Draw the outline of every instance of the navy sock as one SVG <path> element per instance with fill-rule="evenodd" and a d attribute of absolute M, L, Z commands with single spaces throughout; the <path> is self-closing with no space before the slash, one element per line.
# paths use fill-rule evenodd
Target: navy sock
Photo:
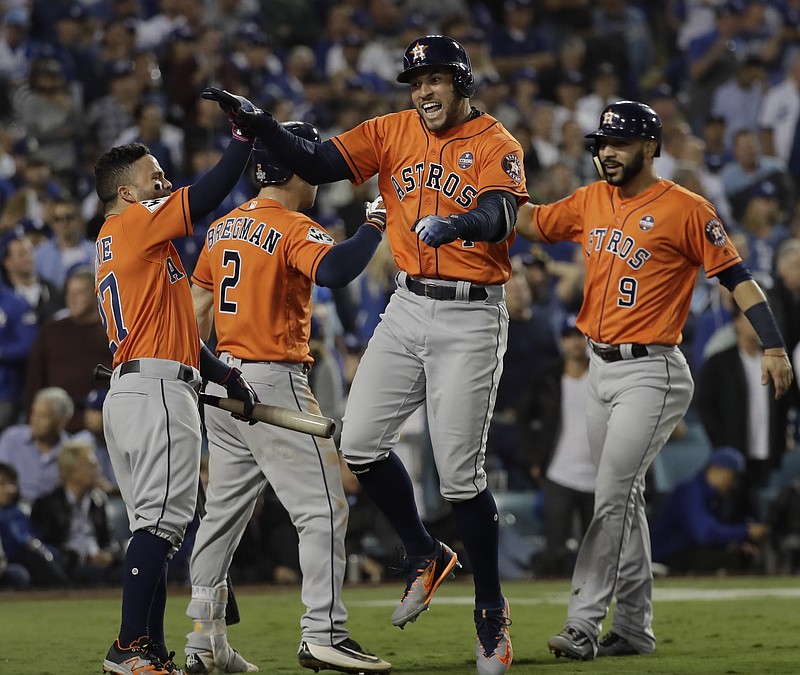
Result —
<path fill-rule="evenodd" d="M 166 658 L 168 652 L 165 645 L 164 624 L 164 619 L 167 596 L 167 575 L 168 565 L 166 561 L 163 566 L 161 575 L 153 597 L 148 618 L 148 632 L 151 642 L 159 645 L 164 649 L 160 649 L 156 652 L 159 657 Z"/>
<path fill-rule="evenodd" d="M 411 479 L 406 469 L 397 455 L 391 451 L 386 460 L 374 463 L 366 467 L 351 467 L 360 472 L 356 474 L 362 488 L 389 520 L 403 543 L 407 554 L 412 557 L 427 555 L 435 548 L 435 542 L 424 526 L 417 510 Z"/>
<path fill-rule="evenodd" d="M 487 489 L 468 501 L 451 503 L 453 516 L 461 537 L 473 571 L 473 578 L 475 590 L 476 609 L 484 609 L 494 608 L 504 604 L 500 585 L 498 560 L 499 528 L 497 508 L 491 492 Z"/>
<path fill-rule="evenodd" d="M 148 635 L 148 621 L 151 608 L 171 544 L 165 539 L 144 530 L 137 530 L 133 535 L 125 555 L 125 574 L 123 582 L 122 617 L 119 639 L 121 646 L 126 647 L 143 635 Z"/>

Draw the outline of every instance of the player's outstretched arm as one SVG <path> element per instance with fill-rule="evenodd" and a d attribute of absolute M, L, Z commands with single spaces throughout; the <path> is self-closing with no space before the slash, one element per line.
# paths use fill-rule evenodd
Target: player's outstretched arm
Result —
<path fill-rule="evenodd" d="M 216 209 L 233 189 L 241 176 L 248 163 L 257 127 L 268 114 L 260 110 L 247 99 L 213 87 L 207 87 L 202 97 L 216 100 L 231 122 L 233 139 L 229 144 L 218 163 L 188 189 L 188 199 L 190 214 L 190 219 L 194 222 Z"/>
<path fill-rule="evenodd" d="M 355 234 L 348 239 L 335 245 L 327 252 L 318 265 L 314 280 L 318 285 L 334 288 L 341 288 L 357 277 L 366 266 L 380 243 L 386 227 L 386 209 L 382 198 L 379 194 L 374 201 L 365 203 L 366 220 Z"/>
<path fill-rule="evenodd" d="M 787 392 L 793 380 L 792 367 L 787 354 L 784 343 L 765 296 L 762 290 L 754 280 L 749 279 L 736 285 L 732 292 L 734 300 L 754 328 L 764 348 L 764 352 L 762 360 L 762 385 L 766 385 L 771 378 L 775 388 L 775 399 L 779 398 Z"/>

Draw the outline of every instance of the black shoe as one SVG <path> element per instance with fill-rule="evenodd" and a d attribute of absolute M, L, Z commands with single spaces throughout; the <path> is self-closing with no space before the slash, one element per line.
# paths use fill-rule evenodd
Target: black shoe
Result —
<path fill-rule="evenodd" d="M 383 674 L 390 673 L 392 667 L 391 664 L 366 651 L 355 641 L 349 638 L 333 646 L 318 645 L 302 642 L 298 654 L 298 659 L 301 666 L 312 669 L 316 672 L 327 669 L 346 673 L 363 674 Z"/>
<path fill-rule="evenodd" d="M 633 647 L 628 640 L 618 634 L 613 632 L 608 632 L 599 642 L 597 656 L 622 656 L 637 655 L 641 653 Z"/>
<path fill-rule="evenodd" d="M 557 635 L 550 638 L 547 642 L 550 652 L 559 657 L 563 656 L 571 659 L 587 661 L 594 659 L 597 654 L 598 649 L 597 644 L 595 639 L 587 634 L 571 626 L 569 626 Z"/>

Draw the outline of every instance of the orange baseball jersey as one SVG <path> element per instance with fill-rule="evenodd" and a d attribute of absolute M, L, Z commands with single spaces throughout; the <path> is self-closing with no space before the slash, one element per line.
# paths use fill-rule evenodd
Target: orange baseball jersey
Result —
<path fill-rule="evenodd" d="M 189 214 L 187 188 L 181 188 L 167 197 L 139 202 L 128 207 L 122 214 L 111 216 L 104 222 L 96 242 L 96 292 L 100 314 L 107 333 L 114 366 L 135 358 L 154 358 L 174 360 L 195 367 L 199 366 L 199 335 L 193 308 L 191 292 L 183 265 L 171 240 L 191 234 L 193 228 Z"/>
<path fill-rule="evenodd" d="M 618 189 L 603 181 L 593 182 L 560 201 L 534 207 L 533 222 L 543 242 L 570 240 L 582 243 L 586 267 L 583 303 L 577 321 L 578 328 L 594 341 L 609 344 L 633 343 L 675 345 L 681 342 L 681 332 L 688 314 L 698 268 L 702 265 L 708 278 L 741 261 L 714 208 L 707 200 L 667 180 L 662 180 L 630 200 L 621 200 Z"/>
<path fill-rule="evenodd" d="M 303 214 L 287 210 L 281 203 L 271 199 L 252 199 L 209 227 L 205 243 L 192 276 L 192 282 L 214 293 L 214 320 L 218 352 L 226 351 L 239 358 L 256 361 L 314 362 L 308 344 L 310 336 L 312 283 L 319 263 L 335 242 L 325 229 Z"/>
<path fill-rule="evenodd" d="M 510 277 L 509 247 L 515 235 L 500 243 L 456 241 L 437 248 L 428 247 L 411 229 L 420 217 L 433 214 L 444 216 L 467 212 L 477 206 L 477 197 L 486 191 L 502 189 L 513 193 L 520 205 L 528 201 L 520 143 L 494 118 L 484 113 L 457 127 L 434 133 L 428 131 L 415 109 L 369 119 L 349 131 L 332 138 L 353 172 L 356 185 L 378 173 L 379 189 L 387 206 L 387 232 L 396 265 L 413 277 L 437 278 L 485 284 L 502 284 Z"/>

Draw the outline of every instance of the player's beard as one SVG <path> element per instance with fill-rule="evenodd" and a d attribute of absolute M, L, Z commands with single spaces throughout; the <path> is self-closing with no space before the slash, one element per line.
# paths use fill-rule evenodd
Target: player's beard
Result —
<path fill-rule="evenodd" d="M 632 157 L 628 164 L 621 164 L 621 171 L 614 177 L 609 177 L 608 173 L 604 171 L 607 182 L 612 185 L 619 187 L 623 186 L 627 184 L 642 172 L 644 164 L 644 154 L 643 149 L 639 149 Z"/>
<path fill-rule="evenodd" d="M 461 104 L 464 99 L 454 94 L 446 100 L 437 100 L 442 106 L 440 114 L 434 119 L 429 119 L 425 113 L 418 107 L 417 111 L 428 130 L 432 132 L 442 131 L 461 124 L 465 120 L 465 115 Z"/>

